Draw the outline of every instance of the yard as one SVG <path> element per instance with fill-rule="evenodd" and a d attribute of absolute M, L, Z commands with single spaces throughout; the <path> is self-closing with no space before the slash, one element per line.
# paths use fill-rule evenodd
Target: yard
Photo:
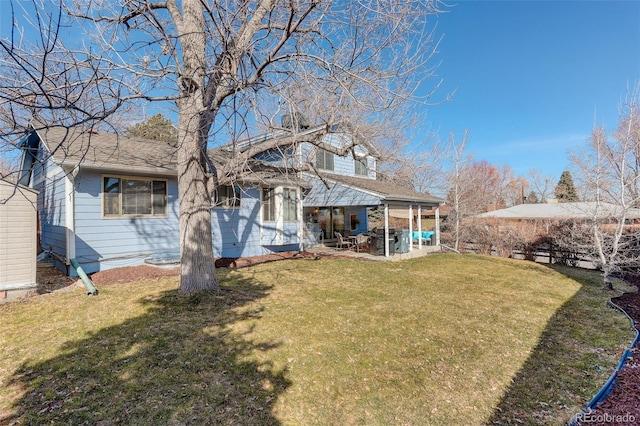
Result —
<path fill-rule="evenodd" d="M 285 425 L 404 424 L 563 424 L 579 411 L 604 383 L 633 337 L 627 318 L 604 305 L 610 294 L 603 291 L 596 275 L 588 272 L 548 267 L 527 262 L 477 256 L 435 255 L 401 262 L 368 262 L 344 259 L 288 260 L 238 269 L 219 269 L 223 290 L 218 294 L 181 298 L 176 295 L 177 277 L 101 286 L 99 297 L 85 297 L 83 290 L 62 291 L 0 306 L 0 423 L 129 424 L 281 424 Z"/>

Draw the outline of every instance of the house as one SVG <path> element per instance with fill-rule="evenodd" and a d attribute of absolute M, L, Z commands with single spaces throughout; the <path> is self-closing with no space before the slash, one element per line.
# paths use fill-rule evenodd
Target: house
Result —
<path fill-rule="evenodd" d="M 570 219 L 583 220 L 593 220 L 591 219 L 604 220 L 620 217 L 622 211 L 622 207 L 608 203 L 584 202 L 574 202 L 570 203 L 552 203 L 522 204 L 503 209 L 496 210 L 476 215 L 472 218 L 481 219 L 498 219 L 508 221 L 547 220 L 566 220 Z M 631 222 L 640 220 L 640 209 L 634 208 L 629 208 L 625 213 L 627 220 Z"/>
<path fill-rule="evenodd" d="M 280 166 L 286 164 L 293 169 L 305 169 L 305 165 L 313 165 L 312 169 L 301 173 L 303 178 L 310 182 L 311 189 L 305 191 L 302 202 L 305 225 L 305 241 L 308 246 L 321 242 L 334 241 L 336 232 L 349 235 L 371 231 L 375 228 L 386 235 L 384 249 L 385 256 L 393 252 L 393 232 L 398 228 L 404 228 L 410 236 L 413 230 L 421 231 L 422 221 L 414 219 L 422 216 L 422 211 L 433 211 L 435 216 L 435 244 L 439 245 L 439 208 L 444 200 L 424 193 L 419 193 L 386 180 L 382 180 L 378 174 L 379 153 L 373 146 L 365 141 L 354 142 L 352 134 L 336 126 L 328 132 L 324 126 L 312 127 L 276 131 L 240 142 L 234 147 L 242 152 L 258 148 L 259 158 Z M 272 149 L 260 150 L 260 146 L 278 146 Z M 418 239 L 418 247 L 422 249 L 422 239 Z M 277 143 L 278 139 L 291 143 Z M 397 221 L 398 217 L 404 217 L 404 221 Z M 413 250 L 413 245 L 409 244 L 408 250 Z"/>
<path fill-rule="evenodd" d="M 41 247 L 56 259 L 56 266 L 71 275 L 77 274 L 69 264 L 73 258 L 89 273 L 117 267 L 139 265 L 146 261 L 155 263 L 172 262 L 179 259 L 179 217 L 176 160 L 176 147 L 168 143 L 58 126 L 50 126 L 34 121 L 31 132 L 22 140 L 23 156 L 20 183 L 38 190 L 37 204 L 41 233 Z M 281 251 L 302 250 L 303 228 L 301 194 L 303 186 L 296 176 L 287 176 L 264 162 L 256 160 L 244 166 L 252 170 L 240 176 L 231 186 L 223 186 L 218 189 L 212 209 L 212 227 L 215 256 L 236 258 L 268 254 Z M 214 162 L 222 165 L 230 155 L 222 149 L 210 154 Z"/>
<path fill-rule="evenodd" d="M 18 296 L 36 287 L 36 255 L 37 251 L 36 210 L 36 202 L 37 192 L 31 189 L 0 178 L 0 301 Z"/>

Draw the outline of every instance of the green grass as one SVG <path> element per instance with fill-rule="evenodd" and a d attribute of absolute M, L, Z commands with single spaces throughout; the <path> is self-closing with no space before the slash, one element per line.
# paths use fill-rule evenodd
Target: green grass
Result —
<path fill-rule="evenodd" d="M 99 297 L 86 297 L 81 290 L 50 294 L 19 303 L 0 306 L 0 423 L 113 424 L 272 424 L 298 425 L 391 424 L 563 424 L 582 408 L 606 380 L 632 337 L 626 317 L 604 306 L 610 294 L 602 290 L 596 275 L 569 269 L 554 269 L 526 262 L 476 256 L 439 255 L 393 263 L 346 260 L 294 260 L 265 264 L 245 269 L 218 271 L 223 291 L 186 298 L 175 296 L 176 278 L 101 287 Z"/>

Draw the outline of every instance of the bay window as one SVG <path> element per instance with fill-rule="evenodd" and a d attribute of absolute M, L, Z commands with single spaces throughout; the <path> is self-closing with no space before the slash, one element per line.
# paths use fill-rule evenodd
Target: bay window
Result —
<path fill-rule="evenodd" d="M 294 222 L 298 220 L 298 194 L 296 189 L 290 188 L 263 188 L 262 193 L 262 218 L 264 222 L 276 222 L 280 216 L 284 222 Z"/>

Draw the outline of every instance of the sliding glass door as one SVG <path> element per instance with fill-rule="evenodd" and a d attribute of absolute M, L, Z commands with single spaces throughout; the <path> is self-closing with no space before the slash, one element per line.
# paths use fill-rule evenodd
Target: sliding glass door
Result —
<path fill-rule="evenodd" d="M 321 207 L 312 209 L 311 216 L 312 222 L 317 223 L 319 228 L 322 233 L 322 238 L 325 240 L 330 240 L 335 239 L 335 232 L 345 233 L 345 214 L 344 207 Z"/>

